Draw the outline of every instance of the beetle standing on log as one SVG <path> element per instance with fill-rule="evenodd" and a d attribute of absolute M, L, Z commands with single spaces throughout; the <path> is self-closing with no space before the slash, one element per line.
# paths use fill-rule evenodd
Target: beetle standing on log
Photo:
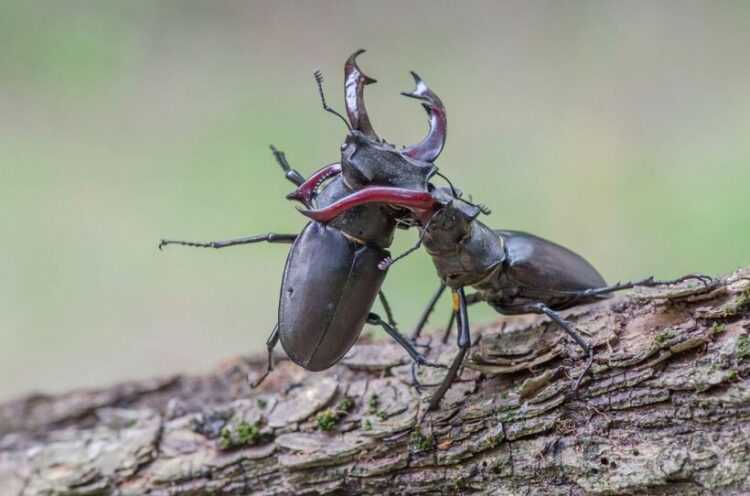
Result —
<path fill-rule="evenodd" d="M 306 179 L 289 165 L 283 153 L 271 147 L 277 161 L 285 173 L 286 178 L 298 187 L 286 197 L 313 209 L 329 207 L 366 188 L 365 196 L 371 200 L 368 204 L 349 209 L 329 222 L 310 221 L 299 235 L 271 233 L 222 241 L 204 242 L 161 240 L 159 248 L 172 244 L 216 249 L 260 242 L 292 244 L 283 273 L 277 323 L 267 341 L 268 363 L 265 373 L 254 383 L 256 387 L 273 368 L 272 352 L 279 341 L 291 360 L 308 370 L 321 371 L 337 363 L 356 342 L 365 323 L 380 326 L 406 350 L 416 364 L 443 367 L 429 362 L 415 348 L 412 342 L 399 333 L 385 296 L 380 290 L 386 273 L 379 264 L 390 256 L 387 249 L 391 244 L 398 218 L 406 212 L 402 206 L 396 207 L 376 200 L 382 196 L 389 198 L 401 191 L 424 195 L 423 200 L 430 197 L 427 188 L 429 177 L 437 171 L 433 163 L 443 146 L 437 145 L 434 136 L 441 131 L 433 128 L 422 143 L 399 149 L 379 138 L 372 127 L 364 102 L 364 86 L 376 82 L 361 71 L 355 61 L 361 50 L 354 53 L 345 64 L 345 100 L 348 120 L 327 105 L 322 88 L 322 75 L 316 71 L 315 76 L 324 109 L 342 119 L 349 130 L 341 150 L 341 161 L 322 168 Z M 388 323 L 370 309 L 378 295 L 386 312 Z"/>
<path fill-rule="evenodd" d="M 438 188 L 428 183 L 428 193 L 393 188 L 376 196 L 376 188 L 366 187 L 323 208 L 301 211 L 318 222 L 331 222 L 352 209 L 375 202 L 386 202 L 396 207 L 407 208 L 411 213 L 409 218 L 416 222 L 420 230 L 419 241 L 414 247 L 394 260 L 386 258 L 379 265 L 384 271 L 397 260 L 417 249 L 422 244 L 433 259 L 441 284 L 425 310 L 411 339 L 417 340 L 427 319 L 446 287 L 450 287 L 453 294 L 453 311 L 446 335 L 450 332 L 453 320 L 457 321 L 459 350 L 442 382 L 430 400 L 428 410 L 434 410 L 457 376 L 471 343 L 468 306 L 483 300 L 501 314 L 544 314 L 567 333 L 585 352 L 587 359 L 583 371 L 575 381 L 572 392 L 576 391 L 593 362 L 593 349 L 571 325 L 559 315 L 558 311 L 605 298 L 613 292 L 631 288 L 674 284 L 690 279 L 698 279 L 707 285 L 712 279 L 701 275 L 691 275 L 672 281 L 658 281 L 651 277 L 635 282 L 620 283 L 608 286 L 597 270 L 581 256 L 555 243 L 525 232 L 491 229 L 476 218 L 482 213 L 489 213 L 484 207 L 465 201 L 449 182 L 450 186 Z M 404 95 L 420 99 L 430 116 L 431 132 L 429 137 L 435 150 L 441 151 L 446 139 L 447 124 L 446 111 L 440 98 L 415 74 L 415 91 Z M 465 287 L 472 287 L 477 291 L 469 295 L 465 294 Z"/>

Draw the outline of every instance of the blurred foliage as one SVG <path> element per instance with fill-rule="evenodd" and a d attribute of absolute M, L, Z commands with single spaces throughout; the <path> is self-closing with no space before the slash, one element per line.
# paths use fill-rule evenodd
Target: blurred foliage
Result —
<path fill-rule="evenodd" d="M 317 66 L 324 71 L 329 101 L 341 103 L 342 61 L 357 47 L 369 48 L 361 66 L 381 82 L 368 88 L 367 100 L 376 128 L 390 141 L 406 144 L 420 140 L 426 123 L 419 106 L 397 95 L 412 85 L 407 70 L 416 69 L 442 97 L 449 110 L 450 139 L 439 165 L 463 189 L 495 211 L 486 221 L 498 227 L 528 230 L 567 245 L 589 258 L 611 282 L 653 274 L 665 278 L 696 270 L 716 274 L 750 263 L 750 66 L 747 62 L 750 28 L 747 3 L 505 2 L 501 3 L 395 2 L 5 2 L 0 9 L 0 251 L 0 399 L 32 390 L 51 390 L 183 370 L 200 371 L 229 355 L 260 350 L 275 321 L 277 292 L 287 248 L 273 244 L 214 251 L 172 248 L 161 254 L 155 247 L 160 236 L 207 240 L 271 231 L 297 232 L 305 221 L 283 197 L 291 188 L 270 158 L 269 142 L 286 151 L 292 164 L 306 174 L 336 159 L 344 131 L 341 123 L 321 110 L 311 74 Z M 385 287 L 403 329 L 408 331 L 437 284 L 429 258 L 418 252 L 390 271 Z M 497 317 L 486 308 L 471 312 L 474 325 Z M 392 252 L 400 253 L 416 236 L 401 232 Z M 442 325 L 447 318 L 447 300 L 431 324 Z"/>

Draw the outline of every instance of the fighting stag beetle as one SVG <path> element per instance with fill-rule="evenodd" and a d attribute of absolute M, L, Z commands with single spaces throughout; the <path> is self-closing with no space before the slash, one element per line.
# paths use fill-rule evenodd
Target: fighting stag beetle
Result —
<path fill-rule="evenodd" d="M 393 240 L 394 231 L 412 200 L 407 199 L 399 206 L 377 201 L 380 197 L 390 199 L 404 190 L 417 195 L 417 205 L 429 199 L 428 180 L 437 171 L 433 163 L 442 149 L 446 134 L 444 109 L 424 103 L 430 118 L 430 130 L 423 142 L 399 149 L 379 138 L 372 126 L 364 102 L 364 86 L 376 82 L 361 71 L 355 61 L 361 50 L 354 53 L 345 63 L 345 101 L 348 120 L 327 105 L 322 87 L 322 76 L 317 70 L 315 76 L 323 107 L 343 120 L 348 130 L 341 152 L 341 161 L 322 168 L 306 179 L 288 164 L 285 155 L 271 146 L 272 150 L 287 179 L 298 187 L 286 199 L 302 202 L 306 209 L 332 209 L 341 212 L 327 222 L 310 221 L 298 235 L 272 233 L 223 241 L 203 242 L 161 240 L 159 248 L 172 244 L 197 247 L 218 248 L 261 242 L 292 244 L 283 273 L 277 323 L 267 341 L 268 361 L 266 372 L 255 382 L 256 387 L 273 369 L 272 352 L 279 340 L 289 357 L 297 364 L 311 371 L 325 370 L 338 362 L 354 344 L 366 322 L 381 327 L 403 347 L 417 364 L 443 367 L 427 361 L 397 329 L 385 296 L 380 289 L 386 274 L 381 262 L 389 258 L 388 248 Z M 386 312 L 388 323 L 370 310 L 378 294 Z M 413 73 L 418 89 L 407 96 L 421 99 L 427 86 Z M 365 198 L 368 203 L 357 206 L 349 203 Z"/>
<path fill-rule="evenodd" d="M 691 275 L 672 281 L 657 281 L 652 277 L 639 281 L 608 285 L 593 266 L 578 254 L 553 242 L 523 232 L 492 229 L 477 219 L 484 209 L 463 199 L 453 186 L 437 188 L 430 183 L 428 199 L 422 192 L 401 190 L 379 196 L 378 201 L 408 207 L 420 230 L 419 240 L 415 246 L 399 258 L 415 250 L 422 244 L 433 259 L 441 284 L 425 310 L 412 338 L 417 339 L 429 315 L 447 286 L 453 291 L 453 312 L 448 328 L 449 333 L 453 320 L 457 321 L 459 350 L 444 379 L 430 400 L 428 410 L 434 410 L 457 376 L 471 343 L 468 306 L 483 300 L 501 314 L 544 314 L 566 332 L 586 353 L 587 360 L 583 371 L 576 380 L 572 389 L 573 394 L 593 363 L 593 349 L 558 312 L 565 309 L 604 298 L 614 292 L 639 286 L 648 287 L 678 283 L 690 279 L 699 279 L 705 284 L 711 283 L 712 279 L 701 275 Z M 330 207 L 304 213 L 313 219 L 328 221 L 345 210 Z M 346 199 L 348 208 L 364 205 L 370 201 L 365 188 Z M 477 291 L 466 296 L 464 287 L 472 287 Z M 380 267 L 387 268 L 396 261 L 388 259 Z"/>

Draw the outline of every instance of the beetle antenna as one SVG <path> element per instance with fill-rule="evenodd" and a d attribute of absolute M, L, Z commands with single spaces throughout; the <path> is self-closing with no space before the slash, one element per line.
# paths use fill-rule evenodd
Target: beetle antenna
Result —
<path fill-rule="evenodd" d="M 437 175 L 444 179 L 449 185 L 453 195 L 455 198 L 460 199 L 466 203 L 479 209 L 480 213 L 486 215 L 490 215 L 492 212 L 492 210 L 484 204 L 480 203 L 473 203 L 473 198 L 470 194 L 468 200 L 463 198 L 461 193 L 457 191 L 450 180 L 444 175 L 439 172 L 435 172 L 435 175 Z"/>
<path fill-rule="evenodd" d="M 438 171 L 437 170 L 434 174 L 440 177 L 444 180 L 446 181 L 450 188 L 452 193 L 455 198 L 460 198 L 460 194 L 459 194 L 450 180 L 444 175 Z"/>
<path fill-rule="evenodd" d="M 484 204 L 480 203 L 474 203 L 472 195 L 469 195 L 469 199 L 467 200 L 464 199 L 463 201 L 468 204 L 478 209 L 482 214 L 486 215 L 490 215 L 492 211 L 491 210 L 491 209 Z"/>
<path fill-rule="evenodd" d="M 314 77 L 317 84 L 318 89 L 322 104 L 324 110 L 333 114 L 340 118 L 345 124 L 348 130 L 351 131 L 352 129 L 350 125 L 346 119 L 339 113 L 333 109 L 328 106 L 326 101 L 322 84 L 324 79 L 322 73 L 318 68 L 314 72 Z"/>
<path fill-rule="evenodd" d="M 378 268 L 382 271 L 386 270 L 398 261 L 404 258 L 418 249 L 419 249 L 422 244 L 425 233 L 435 215 L 435 212 L 421 230 L 417 242 L 413 246 L 405 251 L 405 252 L 394 258 L 388 257 L 385 258 L 378 263 Z"/>

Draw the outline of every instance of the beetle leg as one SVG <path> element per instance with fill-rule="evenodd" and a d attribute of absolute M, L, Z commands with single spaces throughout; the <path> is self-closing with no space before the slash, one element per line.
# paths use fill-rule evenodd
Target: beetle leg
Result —
<path fill-rule="evenodd" d="M 417 351 L 413 343 L 401 334 L 398 330 L 381 319 L 383 318 L 372 312 L 368 314 L 367 323 L 380 326 L 403 348 L 418 365 L 422 365 L 439 368 L 446 368 L 444 365 L 428 361 L 424 356 Z"/>
<path fill-rule="evenodd" d="M 411 337 L 412 341 L 416 341 L 420 336 L 421 332 L 423 328 L 426 324 L 428 320 L 438 301 L 446 288 L 446 284 L 442 283 L 438 289 L 432 297 L 423 312 L 413 332 Z"/>
<path fill-rule="evenodd" d="M 221 241 L 200 242 L 173 240 L 161 239 L 158 247 L 161 251 L 164 246 L 172 244 L 195 247 L 210 248 L 218 249 L 227 247 L 260 242 L 281 243 L 292 244 L 298 235 L 296 234 L 289 234 L 267 233 L 267 234 L 251 236 Z"/>
<path fill-rule="evenodd" d="M 282 169 L 285 174 L 286 178 L 297 186 L 300 186 L 305 180 L 304 176 L 296 170 L 291 167 L 288 162 L 285 156 L 285 153 L 277 149 L 272 145 L 269 146 L 277 162 Z"/>
<path fill-rule="evenodd" d="M 441 284 L 441 285 L 431 299 L 422 314 L 412 334 L 412 341 L 414 341 L 420 337 L 422 331 L 439 299 L 446 288 L 446 284 Z M 455 313 L 452 313 L 448 324 L 445 329 L 445 332 L 442 339 L 442 343 L 447 343 L 455 317 Z M 482 300 L 477 292 L 466 296 L 467 307 Z"/>
<path fill-rule="evenodd" d="M 629 281 L 624 283 L 620 282 L 612 285 L 599 288 L 593 288 L 580 291 L 570 292 L 565 292 L 565 294 L 570 294 L 578 297 L 585 298 L 595 296 L 601 296 L 618 291 L 623 290 L 632 289 L 636 287 L 653 287 L 673 285 L 681 283 L 690 280 L 699 280 L 705 287 L 709 287 L 715 284 L 716 280 L 708 276 L 701 274 L 690 274 L 671 280 L 657 280 L 652 276 L 636 281 Z"/>
<path fill-rule="evenodd" d="M 367 323 L 380 326 L 409 354 L 413 361 L 412 375 L 415 382 L 415 386 L 419 389 L 421 385 L 416 379 L 416 373 L 414 367 L 417 365 L 421 365 L 438 368 L 446 368 L 444 365 L 428 361 L 424 356 L 417 351 L 413 343 L 399 333 L 397 329 L 382 320 L 382 318 L 376 314 L 371 312 L 368 316 Z"/>
<path fill-rule="evenodd" d="M 266 343 L 267 351 L 267 363 L 265 372 L 258 378 L 255 382 L 251 383 L 251 388 L 255 389 L 261 384 L 270 373 L 273 369 L 273 351 L 279 340 L 279 327 L 277 322 L 274 328 Z"/>
<path fill-rule="evenodd" d="M 448 323 L 445 329 L 442 339 L 443 344 L 447 343 L 451 333 L 454 321 L 456 317 L 455 311 L 452 313 Z M 482 301 L 478 293 L 475 292 L 466 296 L 466 303 L 468 307 L 480 301 Z"/>
<path fill-rule="evenodd" d="M 521 307 L 522 311 L 533 313 L 544 314 L 552 320 L 566 332 L 584 351 L 587 355 L 587 361 L 585 365 L 584 370 L 576 380 L 571 393 L 575 393 L 579 387 L 582 380 L 589 371 L 593 363 L 593 349 L 591 345 L 584 340 L 576 330 L 572 327 L 570 323 L 563 319 L 559 314 L 542 303 L 536 303 L 527 305 Z"/>
<path fill-rule="evenodd" d="M 382 290 L 378 293 L 381 304 L 385 311 L 388 320 L 388 324 L 395 329 L 398 327 L 394 317 L 392 311 L 391 307 L 383 291 Z"/>
<path fill-rule="evenodd" d="M 650 282 L 648 282 L 641 284 L 635 283 L 636 286 L 645 286 L 647 287 L 678 284 L 690 280 L 697 280 L 706 287 L 710 287 L 716 283 L 716 280 L 710 276 L 697 273 L 693 273 L 671 280 L 664 281 L 660 280 L 654 280 L 653 277 L 645 279 Z"/>
<path fill-rule="evenodd" d="M 414 386 L 417 392 L 421 393 L 424 387 L 428 387 L 430 388 L 439 386 L 441 383 L 424 384 L 419 381 L 417 375 L 417 366 L 420 365 L 416 361 L 412 361 L 410 370 L 412 382 L 411 385 Z M 448 368 L 440 364 L 425 364 L 425 365 L 438 367 L 441 368 Z"/>
<path fill-rule="evenodd" d="M 398 330 L 398 326 L 396 322 L 390 305 L 386 297 L 385 293 L 381 290 L 379 293 L 379 298 L 384 309 L 385 310 L 389 325 L 391 325 L 394 329 Z M 412 339 L 413 344 L 416 349 L 421 347 L 429 350 L 430 346 L 427 344 L 421 344 L 417 343 Z"/>
<path fill-rule="evenodd" d="M 453 292 L 454 298 L 454 313 L 456 314 L 458 322 L 458 344 L 459 350 L 441 384 L 430 400 L 427 411 L 435 410 L 439 405 L 440 401 L 457 377 L 460 368 L 463 363 L 466 354 L 471 345 L 470 327 L 468 317 L 468 308 L 467 299 L 463 287 Z"/>
<path fill-rule="evenodd" d="M 388 324 L 398 331 L 398 326 L 396 322 L 390 305 L 387 299 L 385 293 L 381 290 L 379 293 L 379 298 L 384 309 L 388 320 Z M 429 344 L 421 344 L 417 343 L 412 340 L 413 344 L 415 348 L 423 347 L 429 350 Z"/>
<path fill-rule="evenodd" d="M 451 312 L 451 316 L 450 317 L 442 338 L 442 342 L 443 344 L 447 344 L 453 327 L 454 322 L 456 318 L 456 312 Z"/>

